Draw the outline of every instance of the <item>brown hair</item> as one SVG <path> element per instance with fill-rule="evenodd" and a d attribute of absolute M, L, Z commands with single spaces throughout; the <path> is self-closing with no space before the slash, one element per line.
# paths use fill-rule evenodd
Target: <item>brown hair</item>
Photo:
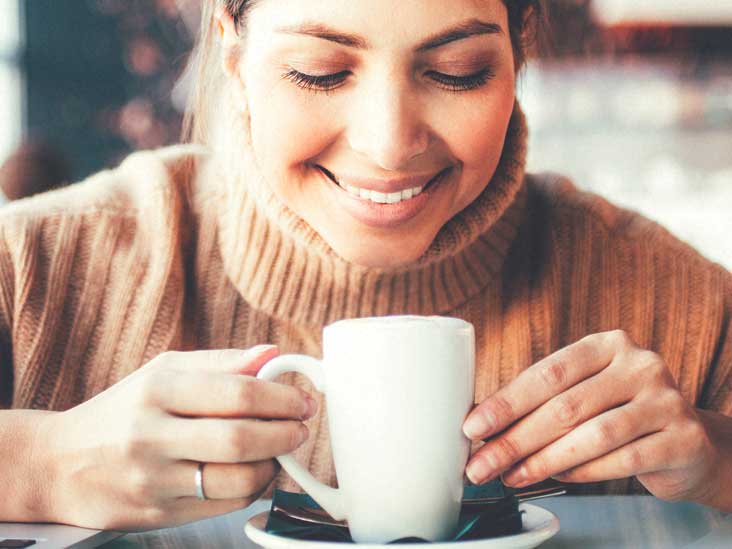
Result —
<path fill-rule="evenodd" d="M 199 143 L 206 143 L 208 134 L 207 122 L 210 118 L 207 110 L 219 102 L 213 100 L 212 93 L 223 88 L 223 74 L 219 67 L 220 51 L 219 41 L 215 38 L 215 14 L 217 9 L 223 9 L 231 16 L 240 32 L 246 31 L 247 15 L 260 0 L 204 0 L 203 4 L 200 35 L 192 54 L 189 69 L 193 71 L 193 85 L 187 107 L 183 125 L 183 141 Z M 537 34 L 543 28 L 544 0 L 502 0 L 508 9 L 509 30 L 514 52 L 517 72 L 523 67 L 527 57 L 529 48 L 534 44 Z"/>

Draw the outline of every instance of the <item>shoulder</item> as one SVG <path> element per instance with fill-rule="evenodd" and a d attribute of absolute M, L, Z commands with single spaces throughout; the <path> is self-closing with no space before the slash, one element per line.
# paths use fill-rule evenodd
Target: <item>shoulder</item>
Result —
<path fill-rule="evenodd" d="M 199 158 L 205 156 L 205 148 L 191 145 L 176 145 L 160 149 L 136 152 L 128 156 L 118 167 L 101 171 L 67 187 L 10 203 L 0 210 L 0 224 L 97 214 L 103 214 L 125 217 L 134 217 L 145 211 L 156 207 L 172 195 L 186 195 Z"/>
<path fill-rule="evenodd" d="M 567 177 L 559 174 L 547 172 L 527 175 L 527 184 L 534 214 L 554 229 L 579 236 L 578 233 L 599 236 L 605 243 L 633 252 L 643 249 L 658 257 L 672 257 L 688 263 L 710 266 L 714 264 L 691 246 L 673 234 L 660 224 L 633 210 L 621 207 L 594 193 L 583 190 Z"/>
<path fill-rule="evenodd" d="M 709 259 L 658 223 L 632 210 L 620 207 L 593 193 L 581 190 L 568 178 L 556 174 L 545 173 L 526 176 L 530 203 L 528 224 L 532 227 L 529 238 L 548 254 L 543 258 L 550 263 L 552 257 L 558 257 L 566 271 L 577 268 L 600 277 L 604 282 L 597 287 L 610 295 L 632 295 L 639 299 L 650 299 L 657 314 L 675 309 L 680 318 L 682 310 L 705 310 L 716 319 L 727 308 L 732 295 L 732 272 Z"/>
<path fill-rule="evenodd" d="M 75 249 L 78 245 L 88 247 L 105 234 L 119 234 L 120 248 L 131 248 L 131 243 L 136 242 L 138 253 L 171 246 L 171 238 L 179 238 L 175 233 L 190 224 L 192 184 L 198 165 L 206 155 L 205 148 L 189 145 L 177 145 L 156 150 L 136 152 L 127 157 L 118 167 L 101 171 L 67 187 L 10 203 L 0 209 L 0 260 L 24 263 L 22 258 L 30 253 L 48 255 L 55 249 Z"/>
<path fill-rule="evenodd" d="M 119 271 L 128 273 L 141 272 L 138 281 L 150 279 L 150 284 L 165 285 L 166 278 L 179 271 L 187 231 L 193 220 L 190 205 L 194 175 L 206 152 L 201 146 L 178 145 L 157 150 L 137 152 L 129 156 L 116 168 L 102 171 L 68 187 L 14 202 L 0 208 L 0 326 L 5 326 L 22 311 L 26 314 L 29 326 L 51 311 L 36 307 L 81 295 L 81 289 L 106 279 L 108 272 Z M 112 292 L 126 284 L 124 275 L 103 283 L 104 292 Z M 52 314 L 62 314 L 64 307 L 55 307 Z"/>
<path fill-rule="evenodd" d="M 14 202 L 0 208 L 0 313 L 12 305 L 11 288 L 46 288 L 42 281 L 66 278 L 81 281 L 88 274 L 82 267 L 93 260 L 93 265 L 120 263 L 126 258 L 133 258 L 141 264 L 161 263 L 178 254 L 192 215 L 190 207 L 191 181 L 206 150 L 198 146 L 179 145 L 157 150 L 137 152 L 129 156 L 116 168 L 102 171 L 68 187 Z"/>
<path fill-rule="evenodd" d="M 567 315 L 581 315 L 581 322 L 590 322 L 596 332 L 623 327 L 638 343 L 663 355 L 677 378 L 685 380 L 687 397 L 698 400 L 702 388 L 688 380 L 703 380 L 712 365 L 723 362 L 732 380 L 732 353 L 730 340 L 732 320 L 732 273 L 707 258 L 659 224 L 631 210 L 622 208 L 595 194 L 578 189 L 568 178 L 554 174 L 527 175 L 529 202 L 527 235 L 539 257 L 537 271 L 548 281 L 557 280 L 569 294 Z M 726 356 L 721 350 L 727 348 Z"/>

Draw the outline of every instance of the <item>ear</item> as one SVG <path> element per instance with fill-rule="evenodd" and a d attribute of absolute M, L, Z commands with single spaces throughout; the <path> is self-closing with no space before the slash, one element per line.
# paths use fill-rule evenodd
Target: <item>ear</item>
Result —
<path fill-rule="evenodd" d="M 222 6 L 215 13 L 215 22 L 217 33 L 221 48 L 221 60 L 224 73 L 229 77 L 235 93 L 239 100 L 244 100 L 244 85 L 238 69 L 239 65 L 241 49 L 240 44 L 241 39 L 238 33 L 234 19 Z"/>
<path fill-rule="evenodd" d="M 214 15 L 218 38 L 221 46 L 223 66 L 225 73 L 230 76 L 235 76 L 238 58 L 239 35 L 233 17 L 223 7 L 219 7 Z"/>
<path fill-rule="evenodd" d="M 523 15 L 522 28 L 519 39 L 523 42 L 523 57 L 520 64 L 517 64 L 517 71 L 524 66 L 532 54 L 540 53 L 549 45 L 546 43 L 548 24 L 545 12 L 535 4 L 529 6 Z"/>

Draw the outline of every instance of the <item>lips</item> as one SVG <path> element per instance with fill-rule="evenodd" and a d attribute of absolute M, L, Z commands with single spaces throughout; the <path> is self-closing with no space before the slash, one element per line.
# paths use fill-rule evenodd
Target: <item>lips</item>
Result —
<path fill-rule="evenodd" d="M 361 224 L 374 228 L 387 230 L 397 229 L 407 223 L 428 208 L 428 204 L 432 203 L 432 197 L 439 193 L 444 183 L 451 180 L 452 168 L 445 169 L 428 181 L 422 191 L 410 198 L 403 198 L 395 202 L 389 202 L 391 197 L 387 196 L 384 204 L 384 193 L 362 189 L 358 190 L 358 195 L 354 195 L 354 189 L 347 190 L 327 169 L 317 166 L 323 180 L 327 184 L 328 190 L 327 196 L 331 198 L 339 208 Z M 369 198 L 362 198 L 361 193 L 366 193 Z M 408 194 L 409 190 L 401 192 Z"/>
<path fill-rule="evenodd" d="M 319 165 L 315 166 L 320 170 L 330 179 L 336 184 L 339 185 L 339 182 L 331 172 L 325 168 Z"/>
<path fill-rule="evenodd" d="M 340 187 L 344 188 L 349 185 L 361 189 L 366 189 L 387 194 L 403 191 L 412 188 L 420 187 L 422 191 L 427 190 L 432 184 L 440 179 L 450 171 L 450 167 L 444 169 L 430 178 L 424 177 L 415 177 L 402 179 L 393 183 L 380 180 L 356 178 L 349 178 L 344 181 L 340 181 L 332 172 L 320 165 L 316 165 L 329 179 Z"/>

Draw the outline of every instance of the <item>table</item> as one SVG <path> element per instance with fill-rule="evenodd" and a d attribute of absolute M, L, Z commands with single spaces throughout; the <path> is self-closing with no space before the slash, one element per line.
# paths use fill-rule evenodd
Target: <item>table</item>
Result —
<path fill-rule="evenodd" d="M 732 548 L 732 513 L 726 514 L 697 504 L 664 502 L 651 496 L 563 496 L 532 502 L 557 514 L 561 523 L 560 533 L 542 545 L 542 549 L 572 548 L 677 548 L 684 547 L 692 549 Z M 246 538 L 242 530 L 248 517 L 270 508 L 270 500 L 261 500 L 244 510 L 178 527 L 128 535 L 103 545 L 105 549 L 157 548 L 253 548 L 259 547 Z"/>

